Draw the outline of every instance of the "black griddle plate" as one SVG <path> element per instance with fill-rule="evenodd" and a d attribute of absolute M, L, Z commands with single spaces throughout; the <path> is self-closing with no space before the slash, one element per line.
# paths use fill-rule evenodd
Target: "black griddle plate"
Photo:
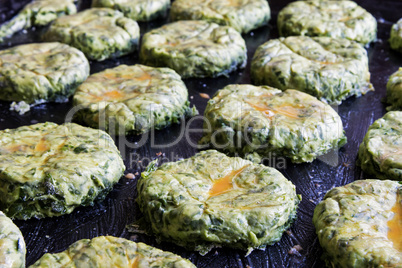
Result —
<path fill-rule="evenodd" d="M 389 76 L 402 65 L 402 55 L 390 50 L 388 42 L 390 27 L 401 17 L 402 1 L 396 0 L 362 0 L 356 2 L 373 14 L 378 22 L 378 41 L 372 44 L 368 49 L 371 77 L 375 90 L 360 98 L 351 98 L 336 107 L 343 121 L 348 141 L 344 147 L 327 158 L 307 164 L 294 164 L 273 159 L 266 164 L 277 168 L 296 185 L 298 193 L 302 195 L 303 199 L 298 210 L 298 219 L 283 236 L 281 241 L 263 251 L 257 249 L 245 258 L 245 251 L 223 248 L 215 249 L 203 256 L 170 243 L 165 242 L 158 244 L 154 238 L 146 235 L 135 235 L 128 232 L 125 226 L 140 218 L 141 214 L 136 203 L 136 182 L 139 176 L 132 180 L 122 178 L 105 200 L 92 207 L 80 207 L 69 215 L 39 220 L 15 221 L 23 233 L 27 246 L 27 265 L 32 264 L 46 252 L 58 252 L 64 250 L 71 244 L 79 239 L 96 237 L 102 235 L 112 235 L 146 243 L 175 253 L 189 259 L 198 267 L 324 267 L 324 262 L 320 257 L 322 253 L 312 222 L 313 209 L 329 189 L 349 183 L 357 179 L 366 178 L 355 164 L 358 148 L 368 127 L 372 122 L 385 114 L 385 105 L 381 102 L 386 94 L 385 86 Z M 117 137 L 116 142 L 123 156 L 128 172 L 136 173 L 141 171 L 149 161 L 157 157 L 164 161 L 174 161 L 192 156 L 198 151 L 195 145 L 201 136 L 202 121 L 199 116 L 180 125 L 138 136 Z M 232 73 L 229 77 L 209 79 L 185 79 L 189 92 L 191 104 L 196 105 L 202 116 L 207 102 L 199 93 L 206 93 L 211 96 L 219 89 L 228 84 L 238 83 L 243 84 L 250 83 L 249 71 L 251 58 L 256 48 L 267 40 L 278 37 L 276 22 L 278 12 L 290 1 L 269 0 L 273 18 L 268 25 L 243 36 L 247 43 L 249 60 L 246 69 Z M 0 129 L 13 128 L 34 123 L 48 121 L 63 123 L 68 112 L 71 108 L 71 102 L 59 104 L 52 103 L 39 105 L 24 115 L 9 111 L 10 102 L 0 102 Z M 20 44 L 40 41 L 40 34 L 45 29 L 35 29 L 16 34 L 0 45 L 0 49 Z M 138 53 L 117 59 L 100 62 L 91 62 L 91 74 L 121 64 L 138 64 Z M 28 1 L 20 1 L 0 0 L 0 22 L 9 19 Z M 165 19 L 148 23 L 140 23 L 142 34 L 165 23 Z M 303 248 L 299 254 L 288 254 L 289 250 L 297 244 Z M 78 1 L 79 11 L 89 7 L 90 1 Z M 158 157 L 159 152 L 164 153 Z"/>

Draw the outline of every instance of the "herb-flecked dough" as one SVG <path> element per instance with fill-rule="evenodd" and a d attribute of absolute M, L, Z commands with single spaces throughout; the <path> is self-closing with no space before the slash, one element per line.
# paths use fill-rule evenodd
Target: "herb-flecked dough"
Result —
<path fill-rule="evenodd" d="M 131 1 L 123 0 L 92 0 L 92 7 L 103 7 L 115 9 L 123 13 L 125 17 L 130 18 L 136 21 L 149 21 L 157 18 L 166 16 L 168 10 L 170 6 L 170 0 L 129 0 Z"/>
<path fill-rule="evenodd" d="M 209 100 L 205 110 L 204 135 L 200 143 L 230 154 L 238 154 L 260 160 L 276 156 L 283 156 L 288 157 L 294 162 L 309 162 L 326 153 L 342 146 L 346 143 L 346 137 L 343 130 L 343 125 L 340 117 L 330 106 L 305 93 L 295 90 L 282 91 L 266 86 L 238 85 L 229 85 L 217 92 L 213 98 Z"/>
<path fill-rule="evenodd" d="M 73 0 L 62 0 L 57 1 L 51 0 L 34 0 L 28 4 L 14 17 L 9 21 L 5 23 L 0 26 L 0 42 L 2 42 L 5 37 L 10 37 L 15 33 L 21 30 L 36 26 L 44 26 L 48 24 L 57 18 L 61 16 L 69 15 L 77 13 L 76 7 Z"/>
<path fill-rule="evenodd" d="M 106 59 L 119 57 L 134 52 L 138 47 L 140 34 L 137 22 L 129 18 L 124 17 L 122 12 L 108 8 L 91 8 L 72 15 L 61 17 L 52 22 L 52 23 L 42 38 L 46 41 L 56 41 L 68 44 L 79 49 L 85 54 L 88 59 L 93 60 L 102 61 Z"/>
<path fill-rule="evenodd" d="M 391 29 L 389 42 L 391 48 L 401 53 L 402 53 L 402 19 L 400 19 L 394 24 L 393 25 Z"/>
<path fill-rule="evenodd" d="M 238 157 L 231 158 L 214 150 L 209 150 L 201 152 L 190 158 L 175 162 L 164 164 L 158 168 L 151 164 L 138 182 L 138 197 L 137 201 L 150 230 L 156 237 L 205 254 L 212 248 L 216 246 L 224 246 L 243 249 L 249 252 L 257 248 L 262 249 L 280 240 L 282 234 L 290 225 L 294 221 L 300 198 L 296 193 L 294 185 L 275 169 L 261 165 L 256 164 Z"/>
<path fill-rule="evenodd" d="M 77 90 L 74 96 L 73 102 L 78 109 L 74 116 L 77 121 L 82 122 L 92 127 L 99 128 L 103 128 L 108 132 L 117 133 L 123 135 L 127 133 L 134 133 L 138 134 L 146 132 L 153 128 L 157 129 L 161 129 L 175 123 L 180 123 L 186 117 L 196 115 L 198 112 L 195 107 L 191 108 L 188 99 L 188 91 L 180 76 L 173 70 L 169 68 L 155 68 L 138 64 L 131 66 L 123 65 L 91 75 Z"/>
<path fill-rule="evenodd" d="M 400 183 L 388 180 L 373 180 L 359 180 L 343 186 L 334 188 L 327 193 L 324 198 L 317 206 L 314 211 L 313 221 L 319 241 L 324 250 L 323 258 L 326 262 L 328 267 L 353 268 L 368 267 L 402 267 L 402 243 L 400 231 L 402 216 L 402 187 Z"/>
<path fill-rule="evenodd" d="M 294 1 L 289 4 L 279 12 L 277 22 L 280 36 L 325 36 L 339 39 L 343 38 L 361 43 L 365 45 L 375 40 L 377 32 L 377 21 L 372 15 L 353 1 Z"/>
<path fill-rule="evenodd" d="M 170 23 L 146 33 L 143 37 L 140 52 L 140 61 L 144 64 L 157 67 L 168 67 L 175 70 L 182 78 L 197 77 L 214 77 L 227 74 L 239 68 L 245 67 L 247 59 L 247 50 L 245 42 L 240 33 L 233 28 L 228 26 L 220 26 L 217 24 L 204 21 L 187 20 Z"/>
<path fill-rule="evenodd" d="M 386 110 L 402 110 L 402 68 L 398 68 L 400 69 L 394 73 L 390 76 L 386 86 L 387 92 L 387 102 L 389 105 Z"/>
<path fill-rule="evenodd" d="M 77 49 L 61 43 L 55 42 L 51 43 L 37 43 L 20 45 L 0 51 L 0 62 L 1 66 L 0 71 L 0 99 L 10 101 L 24 101 L 27 103 L 31 103 L 47 101 L 64 101 L 75 92 L 76 88 L 89 76 L 89 64 L 83 53 Z"/>
<path fill-rule="evenodd" d="M 170 12 L 170 17 L 172 21 L 183 20 L 203 20 L 216 23 L 220 25 L 225 25 L 230 26 L 242 33 L 247 33 L 257 28 L 267 24 L 271 16 L 269 6 L 267 0 L 243 0 L 233 1 L 211 0 L 207 1 L 203 0 L 177 0 L 172 3 L 172 6 Z"/>
<path fill-rule="evenodd" d="M 15 219 L 26 219 L 58 216 L 71 213 L 77 207 L 83 205 L 93 205 L 95 201 L 103 200 L 113 186 L 121 177 L 125 168 L 120 154 L 111 137 L 103 131 L 84 127 L 73 123 L 66 123 L 62 125 L 47 122 L 11 129 L 0 130 L 0 209 L 9 217 Z"/>
<path fill-rule="evenodd" d="M 370 79 L 370 74 L 368 66 L 368 59 L 366 50 L 360 44 L 346 39 L 337 39 L 326 37 L 291 36 L 286 38 L 272 39 L 258 47 L 253 57 L 251 64 L 251 80 L 258 85 L 268 85 L 282 90 L 291 89 L 296 89 L 310 94 L 323 101 L 333 104 L 339 104 L 345 99 L 351 96 L 358 97 L 373 89 Z"/>
<path fill-rule="evenodd" d="M 9 268 L 25 268 L 26 247 L 24 239 L 21 232 L 11 219 L 7 217 L 4 213 L 0 211 L 0 267 Z"/>
<path fill-rule="evenodd" d="M 380 179 L 385 179 L 401 181 L 402 179 L 402 111 L 390 111 L 381 118 L 377 120 L 369 127 L 365 136 L 359 148 L 358 157 L 358 163 L 361 167 L 363 171 Z"/>
<path fill-rule="evenodd" d="M 74 243 L 66 250 L 59 253 L 47 253 L 31 266 L 31 268 L 40 267 L 102 267 L 131 268 L 165 267 L 168 268 L 195 268 L 195 265 L 188 260 L 170 252 L 161 250 L 143 243 L 138 243 L 122 238 L 110 236 L 102 236 L 91 239 L 83 239 Z"/>

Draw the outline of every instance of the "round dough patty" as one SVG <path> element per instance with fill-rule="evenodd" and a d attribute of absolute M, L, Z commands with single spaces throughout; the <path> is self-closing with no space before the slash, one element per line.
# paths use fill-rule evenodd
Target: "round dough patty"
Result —
<path fill-rule="evenodd" d="M 279 12 L 277 24 L 280 36 L 291 36 L 295 35 L 312 36 L 327 36 L 335 38 L 344 38 L 366 44 L 375 40 L 377 31 L 377 23 L 375 18 L 364 9 L 352 1 L 296 1 L 289 4 Z"/>
<path fill-rule="evenodd" d="M 402 187 L 398 182 L 373 180 L 360 180 L 341 187 L 337 187 L 331 190 L 325 195 L 324 200 L 317 205 L 314 212 L 313 220 L 320 243 L 324 250 L 325 258 L 328 267 L 402 267 L 402 241 L 400 236 L 402 215 Z"/>
<path fill-rule="evenodd" d="M 123 65 L 91 75 L 77 90 L 74 96 L 74 105 L 78 106 L 80 110 L 76 115 L 76 119 L 85 123 L 92 127 L 99 127 L 104 128 L 108 131 L 111 131 L 112 121 L 115 128 L 114 132 L 123 135 L 128 132 L 143 133 L 153 128 L 160 129 L 165 127 L 173 123 L 180 123 L 181 118 L 197 114 L 196 108 L 190 109 L 188 99 L 187 101 L 188 93 L 187 89 L 180 76 L 174 71 L 168 68 L 155 68 L 137 64 L 132 66 Z"/>
<path fill-rule="evenodd" d="M 340 104 L 342 100 L 354 95 L 359 96 L 373 89 L 370 80 L 370 75 L 368 67 L 368 59 L 366 50 L 358 43 L 344 39 L 335 39 L 328 37 L 312 37 L 294 36 L 285 38 L 272 39 L 258 47 L 254 55 L 251 65 L 251 77 L 253 82 L 257 84 L 264 84 L 278 88 L 283 90 L 291 88 L 306 92 L 326 102 Z"/>
<path fill-rule="evenodd" d="M 57 41 L 68 44 L 81 50 L 85 54 L 88 59 L 100 61 L 110 58 L 113 58 L 128 54 L 136 50 L 138 46 L 140 34 L 137 22 L 131 19 L 127 18 L 119 11 L 107 8 L 92 8 L 78 13 L 74 15 L 66 16 L 59 18 L 53 22 L 47 31 L 44 36 L 44 40 L 51 41 Z"/>
<path fill-rule="evenodd" d="M 125 168 L 119 152 L 108 134 L 100 130 L 96 130 L 71 123 L 60 125 L 49 122 L 0 131 L 0 209 L 11 218 L 23 219 L 49 217 L 71 213 L 75 207 L 82 205 L 92 205 L 95 200 L 102 200 L 120 178 Z"/>
<path fill-rule="evenodd" d="M 391 105 L 386 109 L 389 110 L 402 110 L 402 68 L 399 68 L 399 70 L 392 74 L 389 78 L 387 85 L 387 102 Z"/>
<path fill-rule="evenodd" d="M 391 48 L 400 52 L 401 54 L 402 52 L 402 17 L 399 21 L 392 26 L 390 34 L 390 38 L 389 40 Z"/>
<path fill-rule="evenodd" d="M 83 82 L 89 75 L 89 63 L 82 52 L 74 48 L 64 44 L 55 42 L 53 43 L 38 43 L 21 45 L 0 51 L 0 99 L 10 101 L 24 101 L 28 103 L 33 103 L 36 101 L 61 101 L 73 94 L 77 86 Z"/>
<path fill-rule="evenodd" d="M 254 29 L 267 24 L 270 18 L 270 9 L 267 0 L 211 0 L 207 1 L 203 0 L 175 0 L 172 4 L 170 16 L 173 21 L 182 20 L 204 20 L 222 25 L 227 25 L 232 27 L 242 33 L 247 33 Z"/>
<path fill-rule="evenodd" d="M 73 0 L 64 0 L 60 1 L 48 0 L 35 0 L 25 6 L 13 19 L 8 22 L 4 23 L 0 28 L 0 42 L 5 37 L 10 36 L 15 33 L 23 29 L 26 29 L 35 26 L 44 26 L 48 24 L 57 18 L 61 16 L 73 14 L 77 13 L 76 7 Z"/>
<path fill-rule="evenodd" d="M 165 15 L 167 14 L 167 11 L 170 6 L 170 0 L 133 0 L 129 1 L 125 0 L 92 0 L 92 7 L 103 7 L 112 8 L 118 10 L 123 13 L 126 17 L 130 18 L 136 21 L 149 21 Z"/>
<path fill-rule="evenodd" d="M 220 26 L 216 24 L 203 21 L 178 21 L 153 30 L 145 34 L 142 41 L 140 57 L 141 61 L 145 64 L 158 67 L 170 67 L 180 74 L 183 78 L 194 77 L 213 77 L 230 73 L 239 67 L 243 68 L 247 62 L 246 46 L 245 41 L 237 31 L 228 26 Z"/>
<path fill-rule="evenodd" d="M 147 245 L 143 243 L 137 243 L 126 239 L 109 236 L 101 236 L 90 239 L 83 239 L 74 243 L 66 250 L 62 252 L 53 254 L 47 253 L 31 266 L 32 268 L 37 267 L 110 267 L 123 268 L 136 267 L 140 268 L 153 267 L 180 268 L 196 268 L 190 261 L 170 252 L 164 251 Z"/>
<path fill-rule="evenodd" d="M 290 225 L 296 216 L 296 210 L 300 200 L 295 191 L 295 186 L 278 171 L 272 168 L 256 164 L 240 158 L 231 158 L 214 150 L 207 150 L 199 153 L 193 157 L 176 162 L 167 163 L 156 169 L 151 164 L 138 182 L 138 197 L 137 201 L 144 216 L 152 231 L 157 237 L 200 252 L 205 255 L 212 247 L 222 245 L 234 248 L 248 249 L 250 251 L 255 248 L 263 248 L 280 240 L 282 234 Z"/>
<path fill-rule="evenodd" d="M 377 120 L 370 126 L 359 148 L 358 161 L 363 171 L 367 173 L 375 176 L 380 179 L 389 179 L 401 181 L 402 179 L 402 112 L 398 111 L 391 112 L 388 112 L 384 117 Z"/>
<path fill-rule="evenodd" d="M 265 86 L 259 87 L 248 85 L 229 85 L 217 92 L 213 98 L 209 101 L 205 110 L 204 136 L 200 142 L 231 154 L 251 155 L 253 154 L 262 157 L 269 157 L 273 153 L 279 156 L 289 157 L 294 162 L 311 162 L 317 157 L 341 146 L 347 142 L 343 130 L 342 121 L 336 112 L 328 105 L 305 93 L 295 90 L 287 90 L 283 92 L 277 89 Z"/>
<path fill-rule="evenodd" d="M 25 268 L 25 263 L 26 247 L 24 239 L 20 230 L 4 213 L 0 211 L 0 267 L 8 268 Z"/>

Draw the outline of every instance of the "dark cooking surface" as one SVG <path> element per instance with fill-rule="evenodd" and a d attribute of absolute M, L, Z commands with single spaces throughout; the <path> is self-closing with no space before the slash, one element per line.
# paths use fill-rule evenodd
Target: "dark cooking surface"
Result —
<path fill-rule="evenodd" d="M 82 207 L 75 210 L 72 214 L 60 217 L 39 220 L 15 221 L 21 229 L 27 243 L 27 265 L 32 264 L 46 252 L 58 252 L 65 249 L 76 240 L 104 235 L 113 235 L 147 243 L 162 249 L 171 251 L 189 259 L 199 267 L 323 267 L 324 263 L 320 258 L 322 251 L 319 245 L 312 222 L 313 209 L 331 187 L 343 185 L 365 176 L 355 164 L 358 147 L 369 125 L 385 113 L 385 106 L 381 101 L 385 96 L 385 87 L 388 77 L 402 65 L 402 56 L 390 50 L 387 42 L 391 25 L 399 19 L 402 8 L 402 0 L 362 0 L 357 2 L 375 16 L 378 22 L 378 41 L 372 44 L 368 50 L 370 63 L 371 80 L 376 90 L 360 98 L 350 98 L 337 108 L 344 124 L 348 142 L 343 148 L 323 161 L 317 160 L 309 164 L 293 164 L 289 161 L 284 162 L 277 159 L 271 159 L 267 164 L 277 168 L 296 185 L 298 193 L 304 198 L 299 208 L 297 220 L 279 242 L 263 251 L 257 250 L 246 257 L 244 251 L 224 248 L 212 250 L 209 254 L 203 256 L 166 242 L 158 244 L 152 236 L 130 234 L 124 227 L 142 216 L 135 202 L 136 196 L 136 178 L 132 180 L 122 178 L 115 188 L 107 197 L 105 201 L 92 207 Z M 135 173 L 143 168 L 149 160 L 157 157 L 157 153 L 162 152 L 162 161 L 174 161 L 194 155 L 198 150 L 193 146 L 201 136 L 200 130 L 202 122 L 199 117 L 180 125 L 175 125 L 163 130 L 138 136 L 118 137 L 116 142 L 123 156 L 128 172 Z M 63 124 L 66 115 L 71 107 L 71 103 L 38 105 L 23 116 L 9 110 L 9 102 L 0 102 L 0 129 L 12 128 L 33 123 L 49 121 Z M 217 90 L 230 83 L 250 83 L 248 63 L 246 69 L 233 73 L 228 77 L 209 79 L 185 79 L 191 101 L 202 114 L 208 100 L 200 97 L 199 93 L 206 93 L 212 96 Z M 256 47 L 269 39 L 277 38 L 276 19 L 278 11 L 291 1 L 269 0 L 273 18 L 268 25 L 244 36 L 248 45 L 249 64 Z M 138 55 L 134 54 L 117 59 L 91 63 L 91 73 L 121 64 L 134 64 L 138 62 Z M 39 34 L 43 29 L 17 34 L 0 45 L 0 49 L 19 44 L 39 41 Z M 0 22 L 8 19 L 28 1 L 20 1 L 0 0 Z M 162 25 L 163 21 L 141 24 L 142 34 L 148 30 Z M 298 243 L 303 249 L 299 254 L 289 255 L 289 250 Z M 88 7 L 90 2 L 83 0 L 78 3 L 80 9 Z"/>

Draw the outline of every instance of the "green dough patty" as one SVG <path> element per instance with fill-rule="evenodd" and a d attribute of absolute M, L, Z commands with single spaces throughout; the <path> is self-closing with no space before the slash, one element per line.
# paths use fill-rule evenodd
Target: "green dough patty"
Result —
<path fill-rule="evenodd" d="M 181 118 L 197 114 L 196 108 L 191 109 L 189 106 L 187 89 L 180 76 L 174 71 L 168 68 L 155 68 L 137 64 L 132 66 L 123 65 L 91 75 L 77 90 L 74 96 L 74 105 L 79 107 L 79 112 L 76 113 L 76 119 L 85 123 L 92 127 L 101 127 L 113 132 L 111 128 L 112 122 L 115 127 L 115 132 L 123 135 L 128 132 L 143 133 L 153 128 L 160 129 L 165 127 L 173 123 L 180 123 Z"/>
<path fill-rule="evenodd" d="M 266 166 L 254 164 L 250 161 L 239 158 L 231 158 L 214 150 L 210 150 L 201 152 L 190 158 L 175 162 L 167 163 L 156 169 L 151 164 L 138 182 L 138 197 L 137 201 L 147 223 L 158 238 L 172 242 L 190 249 L 194 249 L 204 254 L 215 246 L 225 246 L 251 250 L 255 248 L 263 248 L 280 240 L 282 234 L 290 225 L 296 216 L 296 210 L 300 200 L 295 191 L 295 186 L 289 181 L 277 170 Z"/>
<path fill-rule="evenodd" d="M 402 52 L 402 19 L 401 19 L 391 27 L 390 38 L 389 40 L 391 48 L 400 52 L 401 54 Z"/>
<path fill-rule="evenodd" d="M 35 26 L 44 26 L 48 24 L 57 18 L 66 15 L 75 14 L 77 10 L 74 4 L 74 0 L 35 0 L 25 6 L 13 19 L 8 22 L 4 23 L 0 28 L 0 43 L 4 37 L 8 37 L 21 30 L 29 28 Z"/>
<path fill-rule="evenodd" d="M 137 243 L 126 239 L 109 236 L 101 236 L 90 239 L 83 239 L 74 243 L 66 250 L 62 252 L 53 254 L 47 253 L 30 267 L 92 267 L 141 268 L 155 267 L 178 268 L 196 268 L 190 261 L 170 252 L 164 251 L 147 245 L 143 243 Z"/>
<path fill-rule="evenodd" d="M 295 90 L 287 90 L 283 92 L 277 89 L 264 86 L 258 87 L 250 85 L 229 85 L 217 92 L 213 98 L 209 100 L 205 110 L 204 135 L 200 142 L 231 154 L 250 155 L 256 155 L 263 158 L 268 157 L 272 154 L 289 157 L 293 162 L 311 162 L 318 156 L 322 155 L 345 144 L 346 140 L 343 130 L 342 121 L 336 112 L 328 105 L 305 93 Z"/>
<path fill-rule="evenodd" d="M 89 63 L 82 52 L 74 48 L 64 44 L 55 42 L 53 43 L 38 43 L 21 45 L 0 51 L 0 99 L 10 101 L 24 101 L 28 103 L 33 103 L 36 101 L 61 101 L 73 94 L 77 86 L 83 82 L 89 75 Z"/>
<path fill-rule="evenodd" d="M 387 102 L 391 105 L 386 109 L 390 110 L 402 110 L 402 68 L 399 68 L 399 70 L 392 74 L 389 78 L 387 85 Z"/>
<path fill-rule="evenodd" d="M 147 21 L 155 19 L 162 16 L 165 16 L 170 5 L 170 0 L 129 0 L 92 0 L 92 7 L 103 7 L 112 8 L 118 10 L 123 13 L 126 17 L 130 18 L 136 21 Z"/>
<path fill-rule="evenodd" d="M 140 33 L 138 24 L 134 20 L 124 17 L 122 13 L 116 10 L 105 8 L 92 8 L 78 13 L 74 15 L 66 16 L 57 19 L 53 22 L 44 36 L 44 39 L 48 41 L 57 41 L 68 44 L 81 50 L 86 55 L 88 59 L 100 61 L 110 58 L 114 58 L 131 53 L 137 49 L 138 47 Z"/>
<path fill-rule="evenodd" d="M 267 0 L 207 0 L 175 0 L 172 4 L 170 16 L 173 21 L 182 20 L 204 20 L 222 25 L 227 25 L 232 27 L 242 33 L 247 33 L 254 29 L 267 24 L 270 18 L 270 9 Z"/>
<path fill-rule="evenodd" d="M 289 4 L 279 12 L 277 22 L 279 32 L 281 36 L 291 36 L 295 35 L 310 36 L 327 36 L 335 38 L 344 38 L 366 44 L 375 40 L 377 31 L 377 23 L 375 18 L 364 9 L 352 1 L 296 1 Z"/>
<path fill-rule="evenodd" d="M 92 205 L 95 200 L 102 200 L 120 178 L 125 168 L 119 152 L 108 134 L 100 130 L 96 130 L 71 123 L 60 125 L 49 122 L 0 131 L 0 209 L 11 218 L 23 219 L 49 217 L 71 213 L 75 207 L 82 205 Z"/>
<path fill-rule="evenodd" d="M 8 268 L 25 268 L 25 263 L 26 247 L 24 239 L 21 232 L 17 226 L 13 223 L 11 219 L 7 217 L 4 213 L 0 211 L 0 267 Z"/>
<path fill-rule="evenodd" d="M 375 180 L 360 180 L 341 187 L 337 187 L 329 191 L 325 196 L 323 201 L 318 204 L 314 211 L 313 221 L 319 241 L 324 250 L 324 259 L 329 267 L 357 267 L 402 267 L 401 241 L 400 237 L 402 216 L 402 187 L 400 183 L 387 180 L 383 181 Z"/>
<path fill-rule="evenodd" d="M 358 157 L 358 162 L 364 172 L 375 176 L 380 179 L 389 179 L 401 181 L 402 179 L 402 112 L 398 111 L 392 111 L 394 112 L 389 112 L 383 117 L 375 121 L 369 128 L 359 148 Z"/>
<path fill-rule="evenodd" d="M 289 88 L 299 90 L 310 94 L 326 102 L 340 104 L 342 100 L 354 95 L 359 96 L 373 89 L 370 80 L 370 75 L 368 67 L 368 59 L 366 50 L 358 43 L 344 39 L 335 39 L 328 37 L 314 37 L 294 36 L 292 37 L 273 39 L 268 41 L 257 48 L 251 63 L 251 78 L 253 82 L 260 85 L 264 84 L 284 90 Z"/>
<path fill-rule="evenodd" d="M 141 61 L 145 64 L 157 67 L 170 67 L 180 74 L 183 78 L 194 77 L 213 77 L 227 74 L 237 69 L 238 67 L 243 68 L 247 62 L 246 46 L 245 41 L 237 31 L 228 26 L 222 26 L 204 21 L 178 21 L 153 30 L 145 34 L 142 41 L 140 56 Z"/>

